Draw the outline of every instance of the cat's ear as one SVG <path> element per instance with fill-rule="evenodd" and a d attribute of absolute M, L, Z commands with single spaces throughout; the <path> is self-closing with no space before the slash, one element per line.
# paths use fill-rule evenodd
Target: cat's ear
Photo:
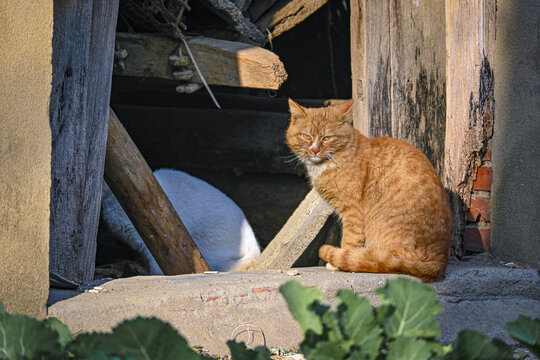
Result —
<path fill-rule="evenodd" d="M 338 110 L 340 114 L 345 115 L 351 111 L 353 103 L 354 103 L 353 99 L 350 99 L 340 104 L 335 106 L 337 110 Z"/>
<path fill-rule="evenodd" d="M 339 115 L 340 121 L 342 123 L 348 122 L 351 123 L 353 122 L 353 118 L 351 110 L 354 102 L 353 99 L 351 99 L 337 105 L 335 105 L 335 109 L 336 109 Z"/>
<path fill-rule="evenodd" d="M 288 101 L 291 115 L 291 120 L 293 120 L 296 118 L 306 116 L 306 113 L 304 108 L 300 105 L 291 99 L 289 97 Z"/>

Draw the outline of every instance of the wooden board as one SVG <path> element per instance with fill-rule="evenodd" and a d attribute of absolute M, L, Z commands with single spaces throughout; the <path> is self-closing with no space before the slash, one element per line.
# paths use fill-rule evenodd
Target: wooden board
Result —
<path fill-rule="evenodd" d="M 446 28 L 447 69 L 446 100 L 447 104 L 444 179 L 445 187 L 451 192 L 451 200 L 454 216 L 454 231 L 452 245 L 454 253 L 460 254 L 462 250 L 462 240 L 465 223 L 465 212 L 469 206 L 473 184 L 481 159 L 487 150 L 488 141 L 492 137 L 494 113 L 493 74 L 492 66 L 495 40 L 496 0 L 480 0 L 468 2 L 458 2 L 446 0 Z"/>
<path fill-rule="evenodd" d="M 188 39 L 189 46 L 208 84 L 277 90 L 287 78 L 287 74 L 283 65 L 278 56 L 267 50 L 253 45 L 237 42 L 198 37 Z M 170 79 L 174 79 L 173 72 L 178 71 L 169 64 L 169 56 L 175 53 L 178 48 L 183 46 L 180 41 L 167 38 L 140 34 L 117 33 L 116 39 L 121 48 L 125 48 L 129 56 L 124 60 L 125 70 L 115 68 L 115 75 L 142 77 L 152 77 Z M 195 76 L 189 82 L 202 83 L 195 71 Z M 187 68 L 193 70 L 195 69 L 191 63 Z M 183 55 L 188 54 L 183 48 Z"/>
<path fill-rule="evenodd" d="M 54 4 L 53 71 L 52 89 L 50 105 L 50 120 L 52 136 L 52 162 L 50 261 L 50 270 L 71 280 L 81 282 L 93 280 L 96 244 L 107 129 L 108 114 L 114 47 L 114 33 L 118 9 L 118 0 L 95 2 L 83 0 L 58 0 Z"/>
<path fill-rule="evenodd" d="M 154 176 L 143 157 L 112 110 L 110 114 L 104 178 L 162 270 L 167 275 L 175 275 L 195 272 L 200 273 L 210 269 L 166 195 Z"/>
<path fill-rule="evenodd" d="M 256 22 L 257 26 L 266 34 L 266 28 L 271 32 L 272 39 L 291 29 L 303 21 L 317 10 L 327 3 L 328 0 L 282 0 L 273 7 Z"/>

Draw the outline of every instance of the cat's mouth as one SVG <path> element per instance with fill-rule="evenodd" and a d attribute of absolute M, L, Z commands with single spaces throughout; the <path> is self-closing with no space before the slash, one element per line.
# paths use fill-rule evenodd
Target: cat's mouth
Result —
<path fill-rule="evenodd" d="M 319 155 L 311 155 L 313 156 L 309 156 L 308 159 L 311 163 L 316 164 L 322 163 L 322 162 L 327 159 L 317 156 Z"/>

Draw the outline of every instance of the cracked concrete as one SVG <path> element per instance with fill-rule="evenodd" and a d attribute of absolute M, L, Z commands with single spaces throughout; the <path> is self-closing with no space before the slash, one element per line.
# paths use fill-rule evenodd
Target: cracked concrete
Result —
<path fill-rule="evenodd" d="M 191 345 L 199 345 L 215 354 L 227 353 L 225 342 L 233 337 L 242 342 L 248 340 L 254 345 L 262 344 L 288 349 L 297 347 L 302 338 L 300 331 L 278 290 L 280 285 L 289 280 L 296 279 L 306 285 L 315 287 L 322 291 L 327 302 L 331 304 L 336 290 L 348 288 L 367 298 L 374 304 L 379 304 L 374 290 L 383 285 L 386 280 L 398 275 L 332 272 L 322 268 L 298 268 L 291 270 L 264 270 L 253 272 L 194 275 L 137 277 L 108 281 L 100 285 L 103 289 L 85 293 L 56 290 L 51 291 L 48 312 L 49 316 L 55 316 L 66 323 L 74 333 L 93 331 L 107 331 L 123 320 L 139 316 L 154 316 L 169 322 L 185 336 Z M 518 269 L 462 263 L 455 263 L 450 265 L 443 279 L 430 285 L 438 292 L 444 310 L 439 316 L 442 333 L 441 342 L 451 342 L 462 328 L 473 328 L 492 336 L 506 337 L 503 328 L 505 323 L 516 319 L 519 313 L 540 318 L 540 278 L 537 269 Z"/>

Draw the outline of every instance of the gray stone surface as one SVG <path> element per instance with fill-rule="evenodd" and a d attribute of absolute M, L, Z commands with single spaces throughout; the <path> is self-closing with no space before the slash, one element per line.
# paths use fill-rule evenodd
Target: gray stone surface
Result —
<path fill-rule="evenodd" d="M 185 336 L 191 345 L 202 345 L 213 353 L 222 354 L 227 351 L 225 343 L 228 339 L 248 340 L 250 328 L 254 345 L 263 343 L 262 331 L 267 346 L 277 346 L 286 349 L 296 347 L 302 338 L 298 326 L 292 318 L 278 289 L 280 285 L 289 280 L 296 279 L 306 285 L 320 288 L 329 304 L 337 289 L 348 288 L 378 304 L 374 289 L 383 285 L 386 280 L 398 275 L 331 272 L 323 268 L 297 268 L 299 269 L 269 270 L 257 272 L 170 276 L 166 277 L 136 277 L 105 282 L 97 293 L 57 291 L 52 291 L 48 313 L 61 319 L 76 333 L 84 331 L 107 331 L 123 320 L 139 316 L 154 316 L 169 322 Z M 443 342 L 451 342 L 462 328 L 474 328 L 483 331 L 491 336 L 499 336 L 505 331 L 501 328 L 505 322 L 516 319 L 519 314 L 540 317 L 540 278 L 536 269 L 512 269 L 492 266 L 450 265 L 445 278 L 431 285 L 439 292 L 439 298 L 444 306 L 440 318 Z"/>

